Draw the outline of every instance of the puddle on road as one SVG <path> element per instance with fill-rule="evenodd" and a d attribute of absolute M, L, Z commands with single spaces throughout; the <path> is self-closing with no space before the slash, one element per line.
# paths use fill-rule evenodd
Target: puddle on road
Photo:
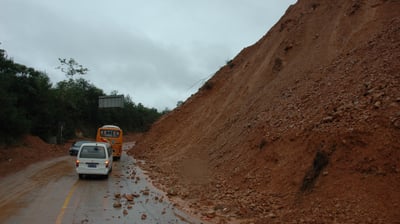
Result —
<path fill-rule="evenodd" d="M 113 209 L 119 211 L 119 216 L 114 212 L 112 216 L 108 217 L 106 221 L 122 223 L 205 223 L 188 216 L 178 209 L 174 207 L 172 203 L 168 200 L 166 194 L 153 186 L 144 171 L 139 168 L 136 164 L 137 161 L 124 153 L 120 161 L 116 161 L 113 168 L 114 169 L 110 179 L 112 182 L 114 191 L 110 190 L 107 193 L 104 197 L 107 198 L 112 199 Z"/>

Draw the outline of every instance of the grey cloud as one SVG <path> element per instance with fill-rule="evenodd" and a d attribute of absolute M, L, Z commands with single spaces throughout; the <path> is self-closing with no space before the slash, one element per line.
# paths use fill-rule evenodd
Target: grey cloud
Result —
<path fill-rule="evenodd" d="M 280 17 L 293 0 L 272 1 L 252 0 L 244 2 L 240 0 L 208 0 L 200 1 L 162 0 L 136 1 L 120 0 L 114 1 L 98 0 L 72 1 L 50 0 L 1 0 L 0 5 L 0 47 L 5 49 L 16 61 L 46 72 L 54 83 L 64 79 L 64 75 L 54 68 L 59 64 L 57 58 L 73 58 L 81 64 L 90 69 L 85 78 L 108 93 L 114 90 L 131 97 L 135 103 L 142 103 L 146 106 L 161 109 L 175 107 L 177 101 L 184 100 L 198 89 L 202 83 L 242 49 L 252 44 L 262 37 L 267 31 Z"/>

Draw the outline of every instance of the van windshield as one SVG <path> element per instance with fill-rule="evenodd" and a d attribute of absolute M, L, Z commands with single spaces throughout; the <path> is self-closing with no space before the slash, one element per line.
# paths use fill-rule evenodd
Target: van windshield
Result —
<path fill-rule="evenodd" d="M 98 146 L 84 146 L 81 150 L 80 154 L 80 158 L 97 158 L 101 159 L 106 158 L 106 153 L 104 147 Z"/>

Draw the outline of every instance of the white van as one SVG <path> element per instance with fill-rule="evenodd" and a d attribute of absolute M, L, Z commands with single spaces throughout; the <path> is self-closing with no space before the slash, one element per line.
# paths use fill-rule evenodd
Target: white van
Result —
<path fill-rule="evenodd" d="M 84 177 L 84 175 L 102 175 L 107 177 L 112 170 L 113 158 L 113 154 L 112 156 L 113 151 L 109 143 L 99 142 L 92 142 L 90 143 L 86 143 L 82 144 L 78 152 L 76 162 L 76 171 L 78 174 L 80 179 Z"/>

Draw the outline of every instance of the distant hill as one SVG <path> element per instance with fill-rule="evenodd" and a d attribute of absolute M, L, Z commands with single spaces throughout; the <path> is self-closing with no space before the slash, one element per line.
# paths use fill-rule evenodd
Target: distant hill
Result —
<path fill-rule="evenodd" d="M 295 5 L 291 6 L 277 24 L 255 44 L 246 48 L 204 84 L 202 88 L 182 105 L 160 119 L 138 143 L 132 152 L 136 158 L 145 159 L 153 177 L 166 189 L 186 201 L 190 208 L 214 222 L 224 222 L 233 217 L 256 223 L 374 223 L 396 223 L 400 218 L 400 0 L 353 0 L 323 1 L 299 0 Z"/>

